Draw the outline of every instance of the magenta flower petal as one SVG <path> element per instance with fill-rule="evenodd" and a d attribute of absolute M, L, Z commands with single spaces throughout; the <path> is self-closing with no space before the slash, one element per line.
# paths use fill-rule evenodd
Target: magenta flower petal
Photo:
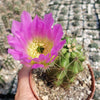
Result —
<path fill-rule="evenodd" d="M 12 32 L 16 37 L 20 37 L 21 26 L 21 22 L 15 21 L 13 21 L 12 26 L 11 32 L 12 30 Z"/>
<path fill-rule="evenodd" d="M 37 68 L 44 67 L 44 65 L 40 64 L 34 64 L 32 67 L 32 68 L 37 69 Z"/>
<path fill-rule="evenodd" d="M 55 39 L 55 44 L 59 42 L 57 41 L 60 41 L 63 35 L 63 30 L 60 24 L 56 24 L 53 29 L 53 39 Z"/>
<path fill-rule="evenodd" d="M 21 20 L 23 27 L 24 28 L 28 28 L 28 27 L 32 21 L 32 19 L 29 13 L 25 11 L 23 11 L 23 13 L 21 15 Z"/>
<path fill-rule="evenodd" d="M 8 49 L 8 53 L 12 55 L 14 58 L 14 59 L 19 60 L 20 60 L 22 54 L 21 53 L 16 51 L 13 49 Z"/>
<path fill-rule="evenodd" d="M 8 42 L 11 46 L 14 49 L 9 49 L 8 51 L 16 60 L 20 60 L 21 63 L 29 67 L 32 66 L 32 68 L 37 68 L 41 67 L 45 68 L 49 67 L 49 64 L 55 60 L 55 59 L 58 55 L 59 50 L 61 49 L 66 41 L 64 40 L 61 41 L 62 35 L 63 37 L 63 32 L 62 28 L 60 24 L 55 25 L 53 28 L 51 28 L 53 24 L 54 21 L 51 13 L 44 16 L 44 19 L 39 18 L 37 15 L 35 17 L 32 22 L 32 19 L 29 13 L 25 11 L 21 14 L 21 22 L 13 21 L 12 27 L 12 31 L 13 35 L 8 35 Z"/>
<path fill-rule="evenodd" d="M 51 28 L 52 24 L 53 26 L 54 20 L 52 16 L 52 13 L 48 13 L 50 14 L 46 14 L 44 17 L 44 22 L 45 22 L 47 26 Z"/>
<path fill-rule="evenodd" d="M 52 55 L 56 55 L 54 54 L 58 53 L 59 50 L 63 47 L 66 42 L 66 40 L 64 40 L 62 41 L 52 48 L 51 53 Z"/>

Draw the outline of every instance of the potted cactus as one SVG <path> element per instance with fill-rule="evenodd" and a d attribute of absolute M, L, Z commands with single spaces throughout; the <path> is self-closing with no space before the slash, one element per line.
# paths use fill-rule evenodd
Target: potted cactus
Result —
<path fill-rule="evenodd" d="M 12 55 L 14 59 L 18 60 L 25 66 L 33 68 L 33 72 L 34 73 L 30 72 L 30 86 L 33 92 L 37 98 L 37 100 L 63 100 L 61 99 L 66 100 L 71 97 L 72 97 L 72 93 L 76 92 L 77 88 L 78 87 L 82 89 L 86 89 L 85 93 L 83 90 L 80 92 L 84 92 L 84 93 L 80 95 L 84 97 L 80 99 L 84 99 L 91 98 L 93 97 L 94 89 L 94 82 L 95 81 L 91 82 L 91 78 L 93 81 L 94 79 L 93 73 L 91 69 L 87 70 L 85 66 L 83 66 L 83 62 L 85 61 L 85 57 L 82 48 L 82 46 L 78 44 L 76 40 L 65 36 L 62 40 L 63 34 L 63 30 L 61 25 L 57 24 L 53 26 L 54 20 L 52 16 L 52 13 L 46 14 L 43 19 L 42 19 L 37 16 L 33 19 L 29 13 L 25 11 L 21 14 L 21 22 L 15 21 L 13 21 L 12 26 L 12 30 L 13 35 L 9 34 L 7 38 L 8 38 L 8 42 L 11 46 L 13 48 L 8 49 L 8 53 Z M 74 84 L 75 79 L 79 80 L 77 85 Z M 72 91 L 69 92 L 68 89 L 70 90 L 71 85 L 72 83 L 74 87 L 72 87 Z M 31 77 L 35 74 L 34 81 Z M 88 77 L 89 80 L 88 85 L 86 79 Z M 79 76 L 84 80 L 82 80 L 76 78 L 80 78 Z M 87 91 L 89 96 L 88 97 L 86 93 Z M 92 90 L 91 89 L 91 85 L 93 86 Z M 81 74 L 78 76 L 79 72 Z M 75 97 L 76 99 L 80 97 Z M 88 92 L 88 90 L 91 90 L 91 91 Z M 73 97 L 74 99 L 74 95 L 73 93 Z M 83 73 L 80 72 L 84 71 Z"/>

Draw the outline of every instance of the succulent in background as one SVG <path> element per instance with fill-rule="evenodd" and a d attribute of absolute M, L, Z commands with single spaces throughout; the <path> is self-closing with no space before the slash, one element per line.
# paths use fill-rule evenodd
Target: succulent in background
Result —
<path fill-rule="evenodd" d="M 68 6 L 66 5 L 70 5 L 66 2 L 65 1 L 63 5 Z"/>
<path fill-rule="evenodd" d="M 72 21 L 72 24 L 74 27 L 79 25 L 79 22 L 78 21 L 74 21 L 73 23 Z"/>
<path fill-rule="evenodd" d="M 19 15 L 20 13 L 20 9 L 17 7 L 15 7 L 14 10 L 14 14 L 15 14 Z"/>
<path fill-rule="evenodd" d="M 4 53 L 5 48 L 4 45 L 3 46 L 0 42 L 0 54 Z"/>
<path fill-rule="evenodd" d="M 80 16 L 79 15 L 75 15 L 73 19 L 75 20 L 79 20 L 80 18 Z"/>
<path fill-rule="evenodd" d="M 16 1 L 13 3 L 17 6 L 21 6 L 22 5 L 20 1 Z"/>
<path fill-rule="evenodd" d="M 97 43 L 93 43 L 91 44 L 87 47 L 94 48 L 98 49 L 98 44 Z"/>
<path fill-rule="evenodd" d="M 0 87 L 4 87 L 5 83 L 6 84 L 4 80 L 2 75 L 0 75 Z"/>
<path fill-rule="evenodd" d="M 77 0 L 76 2 L 75 0 L 75 4 L 78 4 L 81 3 Z"/>
<path fill-rule="evenodd" d="M 89 22 L 90 19 L 92 19 L 92 15 L 87 15 L 86 18 Z"/>
<path fill-rule="evenodd" d="M 26 5 L 26 7 L 28 12 L 30 13 L 31 11 L 31 6 L 28 2 Z"/>
<path fill-rule="evenodd" d="M 95 23 L 88 23 L 89 28 L 90 27 L 94 27 L 95 25 Z"/>
<path fill-rule="evenodd" d="M 1 59 L 0 62 L 0 72 L 3 67 L 3 64 Z"/>
<path fill-rule="evenodd" d="M 96 80 L 100 78 L 100 72 L 96 70 L 94 72 L 95 78 Z"/>
<path fill-rule="evenodd" d="M 74 9 L 74 11 L 73 12 L 77 14 L 78 13 L 81 11 L 78 9 Z"/>
<path fill-rule="evenodd" d="M 21 0 L 21 3 L 24 4 L 25 2 L 25 0 Z"/>
<path fill-rule="evenodd" d="M 7 58 L 3 60 L 3 61 L 5 68 L 12 69 L 14 69 L 15 65 L 13 59 L 11 57 L 7 57 Z"/>
<path fill-rule="evenodd" d="M 100 0 L 97 0 L 96 3 L 100 4 Z"/>
<path fill-rule="evenodd" d="M 5 27 L 8 28 L 8 23 L 7 16 L 5 15 L 2 16 L 2 20 L 3 22 Z"/>
<path fill-rule="evenodd" d="M 91 0 L 87 0 L 87 4 L 90 4 L 91 2 Z"/>
<path fill-rule="evenodd" d="M 60 14 L 67 14 L 67 9 L 63 8 L 62 7 Z"/>
<path fill-rule="evenodd" d="M 54 67 L 50 67 L 48 71 L 47 69 L 47 73 L 46 71 L 48 81 L 52 81 L 53 84 L 57 86 L 62 86 L 66 88 L 70 85 L 69 84 L 73 82 L 75 78 L 76 75 L 84 69 L 82 65 L 82 63 L 85 59 L 85 58 L 84 54 L 82 50 L 82 46 L 76 43 L 76 39 L 72 39 L 68 37 L 65 37 L 66 41 L 66 43 L 63 48 L 59 54 L 58 58 L 55 62 Z"/>
<path fill-rule="evenodd" d="M 12 13 L 8 13 L 7 15 L 9 19 L 12 18 L 13 18 L 13 14 Z"/>
<path fill-rule="evenodd" d="M 11 11 L 13 10 L 13 4 L 10 2 L 6 2 L 7 9 Z"/>
<path fill-rule="evenodd" d="M 60 4 L 59 1 L 54 1 L 54 5 L 56 5 Z"/>
<path fill-rule="evenodd" d="M 88 35 L 92 35 L 93 37 L 97 35 L 96 34 L 95 32 L 88 32 Z"/>
<path fill-rule="evenodd" d="M 89 58 L 94 62 L 98 62 L 100 60 L 100 56 L 96 54 L 97 55 L 89 56 Z"/>
<path fill-rule="evenodd" d="M 63 16 L 59 16 L 58 21 L 64 21 L 64 17 Z"/>
<path fill-rule="evenodd" d="M 80 6 L 77 4 L 72 7 L 75 9 L 79 7 Z"/>
<path fill-rule="evenodd" d="M 0 26 L 0 33 L 2 34 L 3 33 L 1 24 Z"/>
<path fill-rule="evenodd" d="M 0 7 L 0 14 L 3 13 L 7 12 L 6 11 L 5 7 Z"/>
<path fill-rule="evenodd" d="M 76 30 L 72 32 L 73 36 L 78 36 L 79 34 L 79 30 Z"/>

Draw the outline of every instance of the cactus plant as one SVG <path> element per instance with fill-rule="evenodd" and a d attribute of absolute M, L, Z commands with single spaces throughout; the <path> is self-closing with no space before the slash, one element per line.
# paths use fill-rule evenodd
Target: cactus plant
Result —
<path fill-rule="evenodd" d="M 67 14 L 67 9 L 63 8 L 62 7 L 60 14 Z"/>
<path fill-rule="evenodd" d="M 87 15 L 86 18 L 88 21 L 94 17 L 91 15 Z"/>
<path fill-rule="evenodd" d="M 79 25 L 79 23 L 76 19 L 76 21 L 72 22 L 72 25 L 75 27 Z"/>
<path fill-rule="evenodd" d="M 8 28 L 8 22 L 7 17 L 8 16 L 4 15 L 2 16 L 2 20 L 4 24 L 5 28 Z"/>
<path fill-rule="evenodd" d="M 94 27 L 95 25 L 95 23 L 88 23 L 87 25 L 90 27 Z"/>
<path fill-rule="evenodd" d="M 89 56 L 89 57 L 93 62 L 97 62 L 100 61 L 100 56 L 96 54 L 97 55 Z"/>
<path fill-rule="evenodd" d="M 76 39 L 72 39 L 68 37 L 65 37 L 66 41 L 66 43 L 63 48 L 59 54 L 59 56 L 55 62 L 54 65 L 54 67 L 48 68 L 50 69 L 46 71 L 47 76 L 47 80 L 48 78 L 50 82 L 52 79 L 52 83 L 57 86 L 64 86 L 66 89 L 69 85 L 70 82 L 71 84 L 74 80 L 76 75 L 84 69 L 82 65 L 82 63 L 85 59 L 85 58 L 84 54 L 82 50 L 82 46 L 76 43 Z"/>
<path fill-rule="evenodd" d="M 76 30 L 72 32 L 73 36 L 78 36 L 80 32 L 78 31 L 80 30 Z"/>
<path fill-rule="evenodd" d="M 0 87 L 4 87 L 5 83 L 6 84 L 4 80 L 2 75 L 0 75 Z"/>
<path fill-rule="evenodd" d="M 78 13 L 81 11 L 78 9 L 74 9 L 73 12 L 77 14 Z"/>
<path fill-rule="evenodd" d="M 4 64 L 4 66 L 8 68 L 9 69 L 14 69 L 15 65 L 12 58 L 11 57 L 7 57 L 7 58 L 3 60 Z"/>
<path fill-rule="evenodd" d="M 11 2 L 7 2 L 6 5 L 8 10 L 12 11 L 13 9 L 13 4 Z"/>
<path fill-rule="evenodd" d="M 25 2 L 25 0 L 21 0 L 21 3 L 24 4 Z"/>
<path fill-rule="evenodd" d="M 14 14 L 15 14 L 19 15 L 20 13 L 20 9 L 17 7 L 15 7 L 14 10 Z"/>
<path fill-rule="evenodd" d="M 0 33 L 2 34 L 3 33 L 1 24 L 0 26 Z"/>
<path fill-rule="evenodd" d="M 28 12 L 30 13 L 31 11 L 31 6 L 28 2 L 26 5 L 26 7 Z"/>
<path fill-rule="evenodd" d="M 12 13 L 8 13 L 7 15 L 9 19 L 12 18 L 13 18 L 13 14 Z"/>
<path fill-rule="evenodd" d="M 91 44 L 87 47 L 94 48 L 98 49 L 98 44 L 97 43 L 93 43 Z"/>
<path fill-rule="evenodd" d="M 78 15 L 76 15 L 72 18 L 75 20 L 79 20 L 80 18 L 80 16 Z"/>

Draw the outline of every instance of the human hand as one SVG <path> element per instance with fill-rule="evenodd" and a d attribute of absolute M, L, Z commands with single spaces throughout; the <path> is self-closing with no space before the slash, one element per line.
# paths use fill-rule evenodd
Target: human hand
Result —
<path fill-rule="evenodd" d="M 30 86 L 29 81 L 29 74 L 31 70 L 31 68 L 27 67 L 24 66 L 19 72 L 18 75 L 18 85 L 17 92 L 15 96 L 15 100 L 38 100 L 33 93 Z"/>

